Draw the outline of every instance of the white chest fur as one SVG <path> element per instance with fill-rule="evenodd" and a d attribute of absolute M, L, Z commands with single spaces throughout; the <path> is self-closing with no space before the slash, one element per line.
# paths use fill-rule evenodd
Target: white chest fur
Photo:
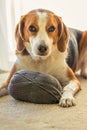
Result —
<path fill-rule="evenodd" d="M 55 77 L 59 80 L 63 80 L 63 82 L 65 78 L 66 81 L 65 82 L 68 80 L 66 75 L 67 67 L 66 63 L 65 62 L 65 54 L 60 53 L 58 54 L 49 56 L 47 59 L 41 60 L 43 59 L 35 60 L 31 58 L 33 57 L 26 55 L 28 56 L 24 56 L 18 55 L 18 58 L 16 62 L 17 68 L 18 70 L 22 69 L 20 70 L 29 70 L 39 72 L 46 73 L 51 75 Z"/>

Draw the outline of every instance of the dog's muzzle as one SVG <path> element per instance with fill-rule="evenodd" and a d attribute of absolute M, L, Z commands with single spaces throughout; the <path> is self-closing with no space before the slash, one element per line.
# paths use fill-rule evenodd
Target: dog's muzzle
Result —
<path fill-rule="evenodd" d="M 46 55 L 48 50 L 48 47 L 45 45 L 39 45 L 38 48 L 39 54 L 42 55 Z"/>

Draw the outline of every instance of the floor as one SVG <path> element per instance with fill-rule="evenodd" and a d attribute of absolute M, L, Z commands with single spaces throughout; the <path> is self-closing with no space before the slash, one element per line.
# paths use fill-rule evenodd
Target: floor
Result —
<path fill-rule="evenodd" d="M 79 78 L 79 79 L 81 82 L 82 89 L 76 96 L 76 106 L 68 108 L 62 108 L 57 105 L 59 104 L 50 105 L 44 104 L 37 104 L 29 103 L 18 101 L 12 98 L 10 95 L 6 96 L 0 98 L 0 130 L 87 130 L 87 80 L 83 79 L 84 78 Z M 4 81 L 6 78 L 8 74 L 9 73 L 1 73 L 0 76 L 0 82 Z"/>

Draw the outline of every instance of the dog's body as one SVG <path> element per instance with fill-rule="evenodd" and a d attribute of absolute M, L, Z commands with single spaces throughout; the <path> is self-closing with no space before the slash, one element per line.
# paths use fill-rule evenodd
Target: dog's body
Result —
<path fill-rule="evenodd" d="M 69 29 L 70 35 L 68 47 L 68 54 L 67 59 L 66 59 L 68 64 L 70 67 L 70 69 L 71 67 L 74 72 L 75 72 L 77 64 L 78 64 L 79 54 L 79 44 L 82 34 L 82 32 L 78 30 L 70 28 Z"/>
<path fill-rule="evenodd" d="M 87 31 L 83 31 L 85 32 L 82 32 L 82 34 L 79 44 L 79 57 L 77 67 L 76 69 L 78 70 L 79 68 L 81 71 L 81 76 L 87 79 Z"/>
<path fill-rule="evenodd" d="M 80 75 L 85 78 L 87 78 L 87 31 L 82 31 L 75 29 L 69 28 L 70 33 L 70 37 L 69 42 L 68 51 L 67 62 L 70 67 L 71 67 L 74 72 L 80 70 Z"/>
<path fill-rule="evenodd" d="M 73 44 L 68 46 L 69 41 L 72 34 L 69 37 L 69 31 L 68 29 L 63 22 L 61 18 L 57 16 L 53 13 L 49 11 L 39 9 L 41 10 L 34 10 L 23 16 L 20 21 L 16 28 L 15 35 L 17 46 L 17 52 L 16 50 L 17 59 L 13 67 L 7 80 L 2 86 L 4 87 L 8 86 L 9 83 L 12 76 L 17 70 L 21 70 L 21 69 L 25 70 L 29 70 L 41 72 L 49 74 L 57 78 L 60 82 L 63 87 L 63 93 L 59 103 L 60 106 L 67 107 L 72 106 L 75 104 L 74 101 L 74 94 L 78 92 L 80 89 L 80 84 L 73 71 L 72 72 L 72 68 L 74 71 L 76 68 L 77 61 L 78 57 L 79 57 L 77 52 L 76 52 L 77 48 L 75 51 L 76 53 L 74 53 L 77 57 L 71 61 L 71 57 L 69 56 L 67 57 L 67 50 L 73 46 L 74 48 L 74 45 Z M 69 54 L 72 52 L 72 48 L 70 53 L 70 51 L 69 50 Z M 69 42 L 73 41 L 71 37 L 71 41 Z M 78 47 L 76 44 L 75 46 L 78 48 Z M 67 63 L 66 62 L 66 57 L 67 59 Z M 69 66 L 67 65 L 68 62 Z M 72 30 L 71 28 L 70 31 Z"/>

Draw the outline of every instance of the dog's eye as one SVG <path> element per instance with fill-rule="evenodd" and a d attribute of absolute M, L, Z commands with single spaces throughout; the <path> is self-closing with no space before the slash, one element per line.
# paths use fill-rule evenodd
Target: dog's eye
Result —
<path fill-rule="evenodd" d="M 54 26 L 50 26 L 48 29 L 48 32 L 52 32 L 56 29 L 55 28 Z"/>
<path fill-rule="evenodd" d="M 37 30 L 35 26 L 31 25 L 29 27 L 29 31 L 33 32 L 37 32 Z"/>

